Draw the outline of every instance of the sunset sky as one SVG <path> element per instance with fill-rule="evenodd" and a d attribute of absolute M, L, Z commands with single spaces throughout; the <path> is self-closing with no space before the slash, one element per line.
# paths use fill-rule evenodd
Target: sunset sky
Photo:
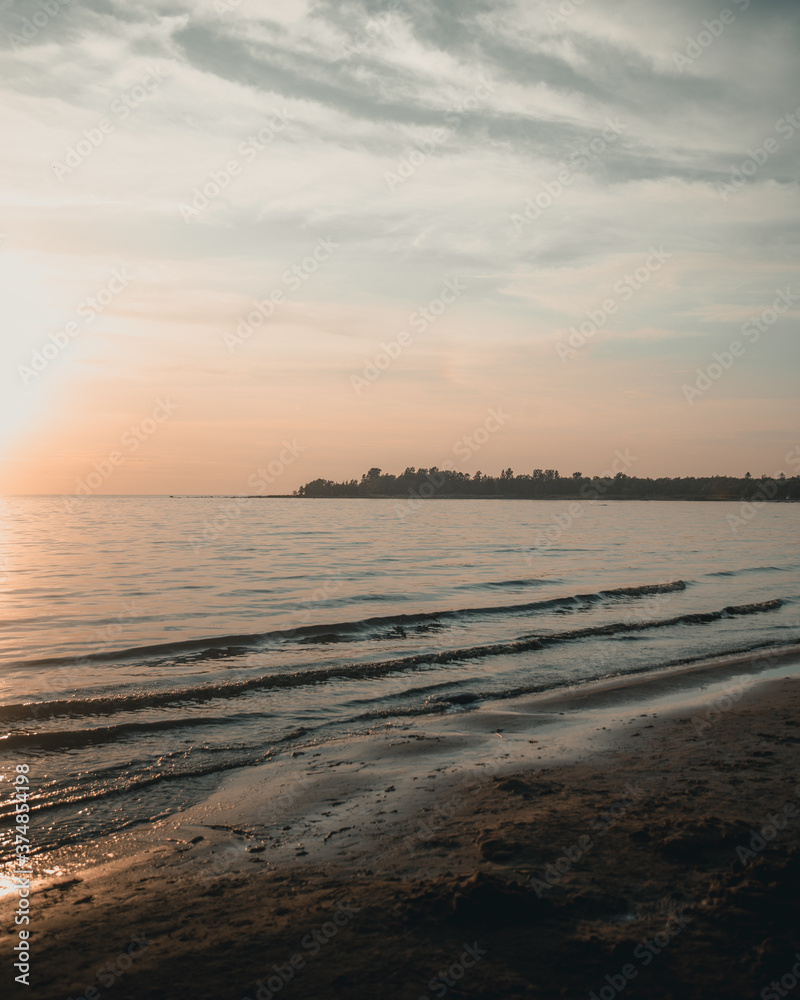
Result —
<path fill-rule="evenodd" d="M 800 438 L 798 401 L 800 82 L 800 5 L 794 0 L 708 2 L 432 0 L 386 2 L 174 0 L 10 0 L 0 10 L 3 211 L 0 220 L 2 493 L 73 493 L 93 475 L 93 493 L 242 493 L 257 469 L 274 469 L 269 492 L 288 493 L 313 477 L 353 478 L 375 464 L 387 471 L 451 462 L 462 471 L 547 468 L 598 475 L 625 448 L 637 457 L 631 475 L 775 474 Z M 485 423 L 491 409 L 508 417 L 466 461 L 454 449 Z"/>

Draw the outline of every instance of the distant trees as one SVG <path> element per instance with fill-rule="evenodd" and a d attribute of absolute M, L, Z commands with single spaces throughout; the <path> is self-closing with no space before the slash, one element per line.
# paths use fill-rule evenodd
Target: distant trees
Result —
<path fill-rule="evenodd" d="M 779 480 L 730 477 L 640 478 L 621 472 L 609 478 L 589 477 L 575 471 L 568 479 L 553 469 L 534 469 L 531 473 L 515 474 L 511 468 L 505 468 L 497 478 L 478 471 L 474 474 L 435 467 L 429 469 L 409 467 L 400 475 L 389 474 L 374 466 L 359 479 L 339 482 L 318 478 L 300 487 L 295 494 L 302 497 L 489 497 L 540 499 L 586 499 L 597 495 L 597 487 L 602 483 L 602 494 L 606 499 L 675 500 L 757 500 L 765 496 L 779 500 L 800 500 L 800 477 L 781 476 Z M 768 490 L 764 484 L 774 484 Z"/>

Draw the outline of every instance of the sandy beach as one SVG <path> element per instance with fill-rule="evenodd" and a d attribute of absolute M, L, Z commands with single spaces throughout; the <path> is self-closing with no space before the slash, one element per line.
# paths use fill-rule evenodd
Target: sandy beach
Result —
<path fill-rule="evenodd" d="M 168 0 L 3 0 L 2 296 L 0 535 L 0 1000 L 800 1000 L 800 364 L 797 204 L 800 187 L 800 0 L 677 2 L 453 0 Z"/>
<path fill-rule="evenodd" d="M 387 726 L 381 740 L 298 743 L 282 762 L 232 776 L 212 799 L 152 828 L 131 856 L 95 863 L 37 887 L 31 898 L 31 990 L 36 998 L 220 998 L 463 997 L 756 997 L 774 981 L 786 990 L 799 949 L 797 888 L 800 871 L 799 648 L 787 650 L 566 691 L 445 718 Z M 3 961 L 10 964 L 16 933 L 5 896 Z"/>

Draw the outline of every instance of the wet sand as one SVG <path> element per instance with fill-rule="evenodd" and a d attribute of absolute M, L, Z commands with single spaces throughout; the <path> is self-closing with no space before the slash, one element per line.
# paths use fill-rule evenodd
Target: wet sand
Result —
<path fill-rule="evenodd" d="M 305 744 L 299 731 L 293 755 L 230 777 L 211 801 L 153 826 L 134 857 L 92 866 L 38 887 L 31 900 L 32 985 L 13 992 L 42 1000 L 74 998 L 291 998 L 550 997 L 755 998 L 774 980 L 786 991 L 800 947 L 800 649 L 779 656 L 751 657 L 496 704 L 474 712 L 377 727 L 369 738 Z M 11 948 L 17 940 L 6 897 L 1 963 L 13 988 Z"/>

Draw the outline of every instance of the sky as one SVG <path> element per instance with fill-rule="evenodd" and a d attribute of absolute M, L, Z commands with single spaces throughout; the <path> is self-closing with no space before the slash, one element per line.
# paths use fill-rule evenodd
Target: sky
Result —
<path fill-rule="evenodd" d="M 631 475 L 777 475 L 800 438 L 798 401 L 798 165 L 800 161 L 800 4 L 775 0 L 521 2 L 517 0 L 280 0 L 163 0 L 6 0 L 0 6 L 0 181 L 4 201 L 0 219 L 0 491 L 7 494 L 289 493 L 313 478 L 350 479 L 375 466 L 393 472 L 432 465 L 488 474 L 545 468 L 599 475 L 622 453 Z"/>

